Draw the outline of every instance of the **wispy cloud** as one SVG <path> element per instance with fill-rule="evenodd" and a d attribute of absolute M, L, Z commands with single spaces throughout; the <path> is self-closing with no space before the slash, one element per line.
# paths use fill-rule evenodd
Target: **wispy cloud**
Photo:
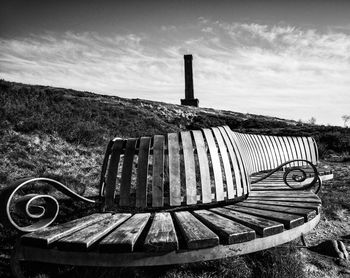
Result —
<path fill-rule="evenodd" d="M 313 116 L 321 123 L 341 124 L 341 115 L 349 113 L 350 103 L 350 35 L 337 28 L 322 32 L 315 29 L 306 29 L 285 25 L 272 25 L 221 22 L 200 18 L 195 24 L 179 26 L 162 26 L 158 29 L 146 34 L 119 34 L 104 36 L 94 33 L 79 33 L 67 32 L 63 34 L 51 33 L 32 35 L 25 38 L 9 39 L 0 39 L 0 77 L 9 80 L 38 84 L 45 84 L 99 92 L 133 98 L 137 97 L 178 103 L 183 96 L 183 75 L 182 54 L 194 53 L 195 94 L 200 100 L 200 105 L 245 112 L 257 113 L 296 119 L 307 119 Z"/>

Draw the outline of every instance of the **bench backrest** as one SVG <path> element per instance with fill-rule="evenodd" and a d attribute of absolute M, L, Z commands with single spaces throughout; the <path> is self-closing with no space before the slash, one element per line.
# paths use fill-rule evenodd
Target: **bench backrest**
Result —
<path fill-rule="evenodd" d="M 271 170 L 276 168 L 283 163 L 292 160 L 301 159 L 310 161 L 316 166 L 318 162 L 318 152 L 315 140 L 311 137 L 299 137 L 277 136 L 257 135 L 240 133 L 238 132 L 231 132 L 234 139 L 240 147 L 241 152 L 246 163 L 248 172 L 250 174 L 257 172 Z M 295 162 L 287 166 L 303 166 L 307 163 L 301 162 Z"/>
<path fill-rule="evenodd" d="M 108 145 L 102 169 L 100 188 L 100 196 L 104 198 L 106 210 L 116 205 L 123 207 L 132 207 L 140 209 L 172 207 L 184 205 L 194 205 L 233 200 L 248 194 L 250 190 L 250 175 L 257 172 L 271 170 L 288 161 L 298 159 L 305 159 L 316 165 L 318 160 L 317 146 L 314 139 L 310 137 L 296 137 L 257 135 L 234 132 L 226 126 L 195 130 L 148 137 L 121 139 L 117 138 L 111 141 Z M 303 166 L 305 163 L 297 162 L 288 166 Z"/>
<path fill-rule="evenodd" d="M 235 134 L 226 126 L 207 129 L 180 132 L 141 138 L 115 139 L 110 142 L 107 149 L 102 171 L 100 195 L 104 197 L 107 209 L 116 204 L 123 207 L 148 208 L 160 208 L 187 205 L 203 204 L 231 200 L 248 194 L 250 185 L 246 162 L 241 153 L 238 141 L 234 138 Z"/>

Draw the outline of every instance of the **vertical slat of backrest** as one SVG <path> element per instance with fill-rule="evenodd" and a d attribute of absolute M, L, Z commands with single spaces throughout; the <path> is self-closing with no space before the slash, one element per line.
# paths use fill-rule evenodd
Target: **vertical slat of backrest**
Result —
<path fill-rule="evenodd" d="M 277 138 L 281 145 L 283 151 L 284 161 L 285 162 L 289 161 L 289 157 L 288 152 L 285 141 L 284 141 L 283 137 L 279 136 Z"/>
<path fill-rule="evenodd" d="M 291 150 L 292 156 L 292 160 L 295 160 L 297 157 L 296 148 L 294 144 L 294 142 L 291 136 L 290 138 L 288 135 L 287 139 L 289 143 Z M 295 161 L 294 163 L 293 161 L 292 166 L 298 166 L 298 165 Z"/>
<path fill-rule="evenodd" d="M 267 141 L 266 135 L 261 135 L 261 140 L 262 138 L 263 143 L 265 146 L 267 158 L 269 163 L 267 164 L 269 164 L 269 168 L 267 170 L 273 169 L 274 167 L 273 168 L 274 163 L 273 154 L 271 149 Z"/>
<path fill-rule="evenodd" d="M 235 144 L 239 150 L 241 156 L 243 161 L 246 163 L 244 164 L 248 167 L 246 168 L 249 169 L 249 166 L 247 164 L 249 159 L 248 155 L 246 151 L 246 147 L 243 143 L 241 137 L 241 133 L 236 132 L 232 132 L 232 136 L 234 139 Z"/>
<path fill-rule="evenodd" d="M 132 173 L 133 163 L 136 147 L 137 139 L 131 138 L 127 140 L 125 150 L 123 165 L 122 170 L 121 182 L 120 193 L 120 206 L 130 206 L 130 191 L 132 179 Z"/>
<path fill-rule="evenodd" d="M 311 137 L 313 142 L 314 152 L 315 150 L 316 158 L 314 164 L 317 165 L 319 160 L 319 154 L 316 140 L 315 139 Z"/>
<path fill-rule="evenodd" d="M 223 127 L 229 141 L 229 144 L 232 148 L 234 153 L 235 161 L 237 168 L 237 172 L 239 177 L 237 180 L 237 175 L 235 176 L 236 178 L 236 186 L 237 196 L 242 196 L 243 194 L 243 189 L 246 185 L 246 181 L 245 176 L 244 169 L 242 165 L 240 153 L 234 141 L 233 137 L 236 133 L 231 131 L 228 127 L 225 126 Z"/>
<path fill-rule="evenodd" d="M 112 148 L 114 143 L 117 138 L 114 139 L 109 141 L 109 142 L 106 149 L 105 154 L 102 165 L 101 172 L 100 180 L 99 185 L 99 197 L 103 197 L 104 195 L 106 182 L 106 178 L 107 170 L 109 165 Z"/>
<path fill-rule="evenodd" d="M 276 153 L 277 165 L 276 167 L 282 164 L 283 163 L 282 160 L 283 162 L 282 154 L 283 156 L 282 151 L 279 143 L 276 139 L 276 136 L 271 136 L 271 142 L 273 145 Z"/>
<path fill-rule="evenodd" d="M 254 172 L 256 172 L 260 171 L 262 167 L 261 168 L 261 163 L 260 152 L 258 146 L 253 138 L 253 135 L 249 134 L 246 134 L 245 136 L 252 147 L 253 151 L 253 155 L 254 167 Z"/>
<path fill-rule="evenodd" d="M 246 194 L 249 192 L 250 188 L 250 184 L 249 175 L 246 169 L 245 163 L 241 152 L 242 147 L 239 143 L 239 140 L 236 133 L 232 131 L 226 126 L 224 126 L 225 129 L 231 141 L 233 147 L 236 154 L 240 171 L 240 172 L 242 179 L 242 188 L 237 188 L 237 192 L 239 195 L 237 196 L 242 196 L 242 194 Z"/>
<path fill-rule="evenodd" d="M 211 185 L 210 181 L 209 162 L 208 160 L 206 148 L 204 140 L 202 133 L 202 131 L 198 130 L 197 130 L 192 131 L 192 132 L 197 151 L 199 165 L 200 175 L 201 185 L 202 197 L 202 201 L 203 203 L 207 203 L 211 202 L 212 198 L 211 197 Z"/>
<path fill-rule="evenodd" d="M 228 150 L 226 146 L 225 145 L 224 140 L 219 129 L 220 128 L 212 128 L 215 138 L 218 144 L 224 168 L 227 192 L 227 198 L 230 199 L 234 198 L 235 195 L 234 190 L 231 167 L 228 155 Z"/>
<path fill-rule="evenodd" d="M 297 155 L 295 159 L 299 159 L 297 160 L 301 159 L 302 155 L 301 157 L 301 150 L 297 137 L 292 137 L 294 144 L 296 152 L 296 156 Z M 302 166 L 302 164 L 299 160 L 297 163 L 298 166 Z"/>
<path fill-rule="evenodd" d="M 163 180 L 164 176 L 164 145 L 165 141 L 163 135 L 155 135 L 154 137 L 153 150 L 153 162 L 152 185 L 152 206 L 155 207 L 162 207 L 164 204 L 164 184 Z"/>
<path fill-rule="evenodd" d="M 266 136 L 266 138 L 267 142 L 270 147 L 272 153 L 273 165 L 272 165 L 274 170 L 279 165 L 278 163 L 279 157 L 278 159 L 279 154 L 277 146 L 274 142 L 273 140 L 273 136 Z"/>
<path fill-rule="evenodd" d="M 313 164 L 316 158 L 316 155 L 314 151 L 312 138 L 311 137 L 307 137 L 308 149 L 311 159 L 311 160 Z"/>
<path fill-rule="evenodd" d="M 287 137 L 284 136 L 280 138 L 282 139 L 282 140 L 286 149 L 287 153 L 288 161 L 293 160 L 293 155 L 291 149 L 291 147 L 289 141 Z M 291 165 L 286 165 L 289 166 L 293 166 Z"/>
<path fill-rule="evenodd" d="M 302 137 L 297 137 L 298 142 L 299 144 L 301 156 L 301 159 L 305 160 L 307 159 L 304 145 L 302 139 Z M 306 164 L 303 162 L 300 163 L 301 166 Z"/>
<path fill-rule="evenodd" d="M 116 186 L 116 181 L 120 156 L 123 150 L 123 146 L 124 140 L 120 139 L 117 139 L 113 144 L 111 156 L 108 171 L 106 184 L 105 193 L 105 208 L 108 209 L 112 207 L 114 203 L 115 192 Z"/>
<path fill-rule="evenodd" d="M 311 161 L 312 161 L 311 153 L 310 150 L 309 146 L 308 139 L 307 137 L 302 137 L 303 144 L 305 149 L 306 156 L 306 160 Z"/>
<path fill-rule="evenodd" d="M 194 150 L 192 142 L 192 140 L 190 132 L 181 132 L 182 146 L 183 150 L 184 162 L 185 175 L 186 197 L 186 204 L 190 205 L 192 204 L 196 204 L 197 202 L 196 178 L 196 172 L 194 156 Z"/>
<path fill-rule="evenodd" d="M 261 137 L 263 141 L 263 142 L 265 145 L 267 151 L 267 155 L 269 163 L 269 168 L 268 170 L 276 168 L 274 166 L 274 161 L 273 150 L 272 150 L 270 145 L 269 145 L 267 137 L 269 136 L 262 135 Z"/>
<path fill-rule="evenodd" d="M 253 155 L 250 144 L 249 143 L 246 139 L 246 138 L 245 134 L 237 133 L 236 134 L 236 135 L 240 140 L 243 143 L 245 151 L 246 151 L 247 161 L 248 170 L 249 174 L 253 173 Z"/>
<path fill-rule="evenodd" d="M 260 156 L 261 169 L 259 170 L 264 170 L 268 169 L 268 161 L 267 161 L 265 152 L 264 147 L 258 135 L 252 135 L 253 141 L 254 139 L 258 147 Z"/>
<path fill-rule="evenodd" d="M 317 153 L 315 147 L 316 144 L 313 138 L 312 137 L 308 137 L 308 138 L 310 149 L 312 159 L 312 163 L 316 165 L 317 163 L 318 158 Z"/>
<path fill-rule="evenodd" d="M 214 178 L 215 186 L 215 196 L 217 201 L 223 201 L 224 199 L 223 180 L 221 166 L 218 151 L 213 135 L 212 130 L 208 129 L 202 129 L 203 132 L 208 146 L 211 159 Z"/>
<path fill-rule="evenodd" d="M 280 147 L 281 153 L 281 164 L 287 161 L 288 161 L 287 151 L 283 141 L 280 136 L 276 136 L 275 139 L 277 143 Z"/>
<path fill-rule="evenodd" d="M 136 207 L 143 208 L 147 207 L 147 179 L 148 173 L 149 157 L 149 153 L 151 138 L 149 137 L 141 137 L 140 139 L 139 154 L 138 161 L 137 174 L 136 197 Z"/>
<path fill-rule="evenodd" d="M 223 127 L 219 127 L 220 132 L 224 139 L 225 144 L 228 150 L 229 156 L 233 169 L 235 177 L 236 186 L 236 195 L 239 196 L 237 191 L 238 189 L 237 188 L 242 188 L 242 180 L 238 164 L 238 161 L 231 142 L 224 128 Z"/>
<path fill-rule="evenodd" d="M 181 187 L 180 164 L 180 154 L 179 137 L 178 133 L 169 133 L 168 136 L 168 152 L 169 164 L 168 162 L 169 168 L 169 198 L 170 206 L 177 206 L 181 205 Z"/>

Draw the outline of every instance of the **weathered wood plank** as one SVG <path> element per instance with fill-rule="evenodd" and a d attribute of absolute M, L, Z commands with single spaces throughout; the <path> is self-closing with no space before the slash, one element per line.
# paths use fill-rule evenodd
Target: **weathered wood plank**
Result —
<path fill-rule="evenodd" d="M 169 133 L 168 136 L 168 152 L 169 164 L 168 162 L 169 168 L 169 199 L 170 206 L 177 206 L 181 205 L 181 187 L 180 164 L 180 153 L 179 138 L 178 133 Z"/>
<path fill-rule="evenodd" d="M 248 227 L 236 222 L 234 222 L 211 211 L 205 210 L 198 210 L 193 212 L 197 217 L 217 234 L 219 235 L 221 241 L 226 244 L 230 244 L 243 242 L 255 239 L 255 231 Z"/>
<path fill-rule="evenodd" d="M 241 212 L 234 211 L 226 208 L 214 208 L 209 210 L 235 221 L 256 231 L 256 233 L 264 237 L 272 235 L 283 232 L 284 229 L 283 224 L 275 221 Z"/>
<path fill-rule="evenodd" d="M 204 140 L 202 133 L 202 131 L 198 130 L 197 130 L 192 131 L 192 132 L 197 151 L 198 159 L 200 174 L 201 185 L 202 197 L 202 202 L 205 203 L 209 203 L 212 201 L 211 194 L 211 185 L 210 178 L 209 165 L 206 148 Z"/>
<path fill-rule="evenodd" d="M 126 220 L 131 217 L 131 214 L 122 213 L 118 213 L 110 216 L 102 220 L 80 230 L 76 232 L 57 241 L 57 245 L 59 249 L 72 250 L 86 250 L 104 236 L 122 223 Z"/>
<path fill-rule="evenodd" d="M 309 221 L 314 218 L 317 214 L 316 210 L 310 209 L 292 207 L 288 207 L 275 205 L 257 204 L 243 202 L 236 204 L 239 206 L 253 208 L 264 210 L 280 212 L 292 214 L 300 215 L 304 217 L 305 222 Z"/>
<path fill-rule="evenodd" d="M 203 132 L 208 145 L 210 155 L 211 159 L 214 178 L 215 186 L 216 200 L 219 201 L 223 201 L 224 199 L 223 184 L 223 180 L 221 166 L 218 152 L 212 131 L 209 129 L 202 129 Z"/>
<path fill-rule="evenodd" d="M 207 227 L 189 212 L 187 211 L 183 211 L 179 212 L 175 212 L 175 218 L 185 240 L 188 249 L 198 249 L 210 247 L 215 246 L 219 244 L 219 240 L 218 236 Z"/>
<path fill-rule="evenodd" d="M 116 181 L 118 169 L 118 166 L 120 158 L 122 151 L 124 140 L 120 139 L 117 139 L 114 143 L 112 147 L 112 152 L 109 164 L 107 178 L 105 190 L 105 203 L 106 209 L 108 209 L 113 206 L 114 202 L 115 193 L 116 187 Z"/>
<path fill-rule="evenodd" d="M 26 234 L 21 237 L 23 243 L 26 244 L 38 246 L 46 246 L 60 239 L 77 231 L 95 223 L 104 219 L 110 216 L 110 213 L 98 213 L 87 216 L 55 226 L 44 228 L 34 232 Z"/>
<path fill-rule="evenodd" d="M 155 135 L 154 137 L 153 152 L 153 164 L 152 187 L 152 206 L 155 207 L 162 207 L 164 204 L 164 184 L 163 180 L 164 176 L 164 136 L 160 135 Z"/>
<path fill-rule="evenodd" d="M 303 198 L 295 197 L 289 198 L 291 197 L 271 196 L 249 196 L 248 200 L 262 200 L 277 201 L 296 202 L 303 202 L 320 204 L 321 202 L 322 201 L 316 198 L 309 198 L 305 197 Z"/>
<path fill-rule="evenodd" d="M 310 203 L 300 202 L 296 202 L 290 201 L 292 202 L 280 201 L 274 201 L 260 200 L 256 200 L 248 199 L 243 202 L 244 203 L 250 203 L 259 204 L 274 205 L 290 207 L 303 208 L 307 208 L 315 210 L 318 213 L 320 213 L 321 209 L 321 205 L 320 204 Z"/>
<path fill-rule="evenodd" d="M 137 176 L 136 199 L 136 207 L 138 207 L 143 208 L 147 206 L 147 178 L 148 174 L 149 156 L 149 151 L 151 138 L 149 137 L 141 137 L 140 141 L 139 152 L 138 164 L 137 171 Z"/>
<path fill-rule="evenodd" d="M 184 158 L 185 177 L 186 193 L 186 204 L 190 205 L 192 204 L 196 204 L 197 202 L 196 178 L 196 171 L 194 157 L 194 150 L 193 146 L 190 132 L 181 132 L 182 145 Z"/>
<path fill-rule="evenodd" d="M 137 139 L 133 138 L 129 138 L 127 142 L 124 156 L 124 160 L 123 164 L 121 181 L 120 194 L 120 206 L 129 206 L 130 204 L 130 192 L 132 177 L 133 162 L 135 153 Z"/>
<path fill-rule="evenodd" d="M 251 208 L 236 206 L 238 205 L 228 205 L 230 206 L 226 206 L 226 208 L 241 212 L 247 213 L 253 215 L 269 219 L 275 221 L 283 223 L 285 227 L 286 228 L 290 229 L 301 225 L 304 223 L 304 217 L 292 214 L 269 211 Z"/>
<path fill-rule="evenodd" d="M 237 135 L 233 132 L 227 126 L 223 126 L 231 142 L 238 164 L 241 182 L 241 187 L 237 185 L 237 196 L 242 196 L 242 195 L 247 193 L 247 183 L 248 183 L 247 179 L 247 175 L 241 154 L 236 142 L 237 141 L 233 138 Z"/>
<path fill-rule="evenodd" d="M 150 213 L 137 213 L 112 232 L 100 242 L 99 247 L 101 251 L 112 252 L 133 252 L 134 250 L 135 244 L 140 235 L 145 227 L 150 217 Z"/>
<path fill-rule="evenodd" d="M 145 240 L 144 246 L 146 251 L 155 252 L 169 252 L 174 250 L 178 250 L 179 246 L 177 237 L 175 229 L 170 213 L 166 212 L 161 212 L 155 214 L 152 224 L 148 233 Z"/>
<path fill-rule="evenodd" d="M 217 128 L 212 128 L 214 134 L 217 142 L 218 142 L 219 149 L 221 156 L 224 168 L 224 170 L 226 181 L 227 195 L 228 199 L 232 199 L 235 195 L 233 182 L 232 175 L 231 167 L 228 155 L 228 151 L 226 147 L 222 136 L 219 129 Z"/>
<path fill-rule="evenodd" d="M 236 192 L 235 191 L 235 196 L 237 196 L 238 195 L 237 188 L 242 188 L 242 184 L 240 171 L 238 165 L 238 161 L 231 142 L 224 128 L 223 127 L 219 127 L 219 129 L 223 137 L 227 148 L 229 153 L 229 157 L 231 162 L 235 178 L 235 182 L 236 188 L 234 188 Z"/>

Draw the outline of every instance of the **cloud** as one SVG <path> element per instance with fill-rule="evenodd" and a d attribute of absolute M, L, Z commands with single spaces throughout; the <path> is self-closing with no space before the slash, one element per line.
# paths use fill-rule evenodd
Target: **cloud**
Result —
<path fill-rule="evenodd" d="M 24 38 L 0 39 L 0 77 L 9 80 L 30 83 L 66 87 L 134 98 L 136 97 L 178 103 L 183 96 L 183 73 L 182 54 L 194 53 L 194 72 L 195 94 L 200 100 L 200 105 L 224 109 L 305 120 L 313 116 L 321 123 L 342 124 L 341 115 L 348 114 L 350 99 L 348 92 L 350 88 L 350 35 L 343 32 L 339 27 L 323 32 L 318 30 L 285 25 L 267 25 L 252 23 L 229 23 L 199 18 L 197 22 L 191 25 L 173 26 L 162 26 L 147 33 L 139 34 L 134 33 L 102 35 L 89 32 L 80 33 L 68 32 L 62 34 L 50 33 L 32 35 Z"/>

